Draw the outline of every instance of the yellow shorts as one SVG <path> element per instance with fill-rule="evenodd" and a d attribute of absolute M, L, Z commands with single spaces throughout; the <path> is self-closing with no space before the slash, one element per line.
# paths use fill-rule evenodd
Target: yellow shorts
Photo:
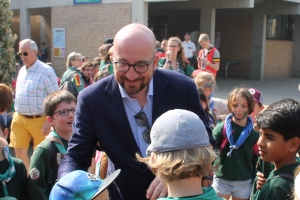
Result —
<path fill-rule="evenodd" d="M 16 111 L 13 115 L 13 121 L 12 119 L 10 138 L 10 142 L 9 146 L 11 147 L 18 148 L 28 148 L 31 138 L 33 138 L 34 144 L 34 148 L 45 139 L 41 131 L 46 119 L 46 115 L 38 118 L 28 118 L 24 116 L 17 112 Z"/>

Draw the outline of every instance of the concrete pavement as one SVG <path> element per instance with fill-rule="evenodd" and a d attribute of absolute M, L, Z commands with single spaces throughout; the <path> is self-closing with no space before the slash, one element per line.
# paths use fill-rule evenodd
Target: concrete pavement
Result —
<path fill-rule="evenodd" d="M 222 77 L 217 77 L 217 88 L 214 92 L 214 96 L 223 99 L 228 99 L 228 96 L 231 90 L 235 87 L 243 85 L 243 86 L 248 88 L 253 87 L 261 91 L 263 95 L 264 99 L 264 105 L 268 105 L 283 98 L 292 98 L 300 102 L 300 92 L 298 91 L 298 87 L 300 83 L 300 78 L 288 78 L 272 80 L 257 81 L 241 79 L 225 79 Z"/>

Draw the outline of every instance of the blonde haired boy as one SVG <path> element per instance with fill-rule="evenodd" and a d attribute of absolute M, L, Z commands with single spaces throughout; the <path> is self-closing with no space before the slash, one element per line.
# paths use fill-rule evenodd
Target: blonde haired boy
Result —
<path fill-rule="evenodd" d="M 219 52 L 210 42 L 209 36 L 206 34 L 204 33 L 199 36 L 198 42 L 202 48 L 199 52 L 197 60 L 198 60 L 198 68 L 199 70 L 208 72 L 214 75 L 215 78 L 218 70 L 219 70 L 220 60 L 220 54 Z"/>
<path fill-rule="evenodd" d="M 150 157 L 144 158 L 137 155 L 138 160 L 147 164 L 155 175 L 167 186 L 168 192 L 168 197 L 164 198 L 159 198 L 159 200 L 169 199 L 194 200 L 201 200 L 208 199 L 217 200 L 219 199 L 212 187 L 202 188 L 201 184 L 202 180 L 202 176 L 208 175 L 211 169 L 212 163 L 216 156 L 209 143 L 209 138 L 204 124 L 196 114 L 187 110 L 175 109 L 167 112 L 160 116 L 154 123 L 150 133 L 151 143 L 147 149 L 147 155 Z"/>

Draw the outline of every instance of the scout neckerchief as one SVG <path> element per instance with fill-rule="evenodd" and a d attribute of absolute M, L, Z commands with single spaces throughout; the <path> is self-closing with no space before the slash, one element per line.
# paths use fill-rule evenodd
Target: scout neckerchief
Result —
<path fill-rule="evenodd" d="M 252 130 L 252 120 L 248 115 L 247 118 L 248 118 L 246 127 L 244 129 L 238 139 L 236 143 L 235 144 L 233 138 L 232 123 L 232 119 L 233 115 L 231 114 L 229 114 L 226 118 L 225 122 L 226 124 L 226 134 L 230 145 L 230 149 L 228 153 L 227 152 L 227 156 L 231 157 L 232 152 L 234 149 L 238 149 L 244 142 L 246 139 L 250 134 Z"/>
<path fill-rule="evenodd" d="M 3 190 L 6 197 L 9 196 L 6 185 L 6 182 L 9 182 L 15 173 L 15 169 L 13 161 L 11 158 L 11 157 L 9 153 L 9 149 L 8 147 L 4 147 L 3 149 L 2 147 L 2 152 L 4 156 L 4 158 L 8 161 L 9 165 L 9 167 L 8 169 L 4 174 L 0 174 L 0 182 L 1 180 Z"/>
<path fill-rule="evenodd" d="M 51 130 L 51 131 L 47 137 L 50 141 L 54 142 L 55 145 L 61 154 L 65 154 L 66 152 L 66 150 L 62 141 L 60 137 L 55 131 L 56 130 Z"/>

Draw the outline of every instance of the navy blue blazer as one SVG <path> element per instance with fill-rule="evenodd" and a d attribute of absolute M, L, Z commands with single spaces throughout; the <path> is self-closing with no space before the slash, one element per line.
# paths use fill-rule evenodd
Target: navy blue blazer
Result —
<path fill-rule="evenodd" d="M 99 81 L 80 92 L 78 99 L 76 114 L 73 126 L 73 134 L 69 144 L 67 152 L 59 168 L 58 178 L 72 171 L 80 169 L 85 171 L 90 166 L 91 160 L 97 141 L 99 141 L 100 145 L 114 164 L 115 169 L 121 169 L 121 173 L 113 185 L 109 187 L 110 197 L 114 200 L 122 199 L 129 200 L 141 200 L 146 199 L 146 191 L 152 181 L 155 177 L 145 165 L 136 161 L 135 154 L 140 152 L 135 140 L 125 111 L 118 85 L 113 75 Z M 154 72 L 153 81 L 154 86 L 153 105 L 153 122 L 161 115 L 167 111 L 173 109 L 184 109 L 192 111 L 198 115 L 202 120 L 207 129 L 212 145 L 214 143 L 206 114 L 201 106 L 195 84 L 192 80 L 184 75 L 167 70 L 158 69 Z M 200 140 L 202 138 L 194 138 Z"/>

